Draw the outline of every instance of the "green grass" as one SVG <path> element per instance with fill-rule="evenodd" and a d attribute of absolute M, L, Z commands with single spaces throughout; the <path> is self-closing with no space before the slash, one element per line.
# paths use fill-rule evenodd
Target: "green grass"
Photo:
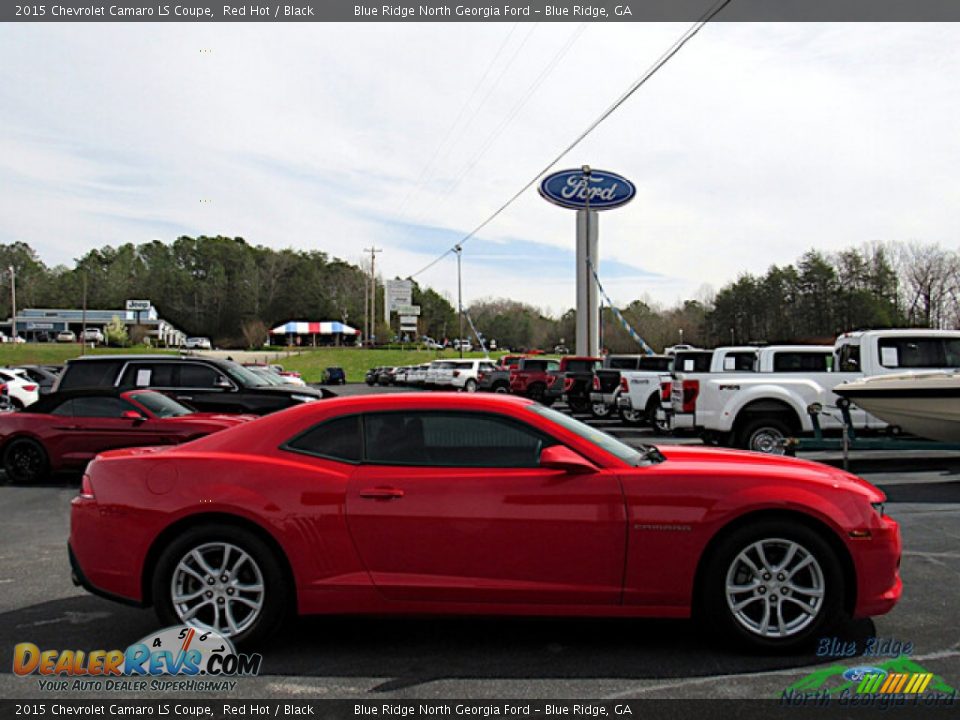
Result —
<path fill-rule="evenodd" d="M 399 350 L 348 348 L 320 348 L 316 349 L 304 349 L 302 354 L 278 360 L 286 369 L 299 371 L 307 382 L 319 382 L 324 368 L 337 365 L 344 369 L 348 382 L 362 382 L 367 370 L 372 367 L 413 365 L 445 358 L 458 358 L 459 354 L 455 351 Z M 464 354 L 464 358 L 484 358 L 483 352 L 473 352 Z M 492 353 L 491 358 L 497 358 L 502 353 Z"/>
<path fill-rule="evenodd" d="M 241 362 L 276 362 L 283 365 L 286 369 L 299 371 L 307 382 L 319 382 L 325 367 L 340 366 L 345 370 L 348 382 L 362 382 L 367 369 L 377 366 L 396 366 L 417 364 L 437 359 L 459 357 L 458 353 L 451 350 L 441 351 L 381 349 L 369 349 L 350 347 L 302 348 L 299 354 L 284 357 L 284 353 L 273 350 L 248 353 L 233 351 L 218 353 L 221 357 L 228 354 Z M 80 355 L 81 348 L 78 344 L 29 343 L 25 344 L 0 344 L 0 365 L 45 364 L 62 364 L 67 360 Z M 107 348 L 87 349 L 86 354 L 149 353 L 175 354 L 176 351 L 138 347 L 134 348 Z M 482 352 L 465 353 L 468 358 L 484 358 Z M 497 358 L 503 353 L 492 353 L 490 357 Z"/>

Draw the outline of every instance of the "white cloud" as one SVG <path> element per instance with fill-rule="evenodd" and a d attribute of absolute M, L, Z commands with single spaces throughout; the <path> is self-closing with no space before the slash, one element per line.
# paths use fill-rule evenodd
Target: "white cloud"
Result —
<path fill-rule="evenodd" d="M 545 165 L 681 33 L 685 25 L 594 24 L 581 32 L 576 24 L 313 24 L 170 25 L 166 24 L 6 25 L 0 32 L 0 242 L 29 241 L 49 263 L 66 262 L 101 244 L 173 239 L 177 233 L 242 235 L 255 244 L 317 248 L 355 262 L 370 243 L 387 248 L 377 261 L 387 276 L 411 273 L 447 247 L 439 244 L 432 253 L 424 235 L 397 236 L 395 223 L 422 224 L 466 234 Z M 601 255 L 660 274 L 656 280 L 607 282 L 618 303 L 646 294 L 666 303 L 693 293 L 703 282 L 718 287 L 741 271 L 762 272 L 769 264 L 790 262 L 811 246 L 830 249 L 878 239 L 918 239 L 954 245 L 960 219 L 956 79 L 960 74 L 960 28 L 950 24 L 718 24 L 710 25 L 561 165 L 590 164 L 624 173 L 639 186 L 636 201 L 601 218 Z M 512 296 L 560 312 L 574 301 L 574 273 L 539 276 L 528 259 L 471 265 L 469 243 L 463 258 L 470 271 L 466 297 Z M 509 253 L 511 238 L 572 249 L 574 214 L 548 205 L 532 189 L 481 233 Z M 455 290 L 454 263 L 448 259 L 421 279 L 448 293 Z M 578 39 L 532 96 L 524 94 L 570 38 Z"/>

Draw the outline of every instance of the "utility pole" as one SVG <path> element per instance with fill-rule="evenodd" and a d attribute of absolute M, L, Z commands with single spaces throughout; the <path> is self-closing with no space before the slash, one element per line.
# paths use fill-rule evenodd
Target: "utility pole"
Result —
<path fill-rule="evenodd" d="M 16 343 L 17 337 L 16 314 L 16 288 L 15 269 L 11 264 L 8 269 L 9 269 L 11 284 L 11 300 L 12 304 L 11 325 L 12 342 Z"/>
<path fill-rule="evenodd" d="M 81 355 L 85 355 L 86 341 L 86 331 L 87 327 L 86 323 L 87 311 L 87 274 L 84 270 L 83 280 L 82 305 L 82 323 L 81 346 Z"/>
<path fill-rule="evenodd" d="M 459 243 L 455 248 L 457 256 L 458 295 L 459 336 L 458 345 L 460 358 L 463 358 L 463 317 L 462 294 L 461 260 L 462 252 L 462 247 Z"/>
<path fill-rule="evenodd" d="M 370 248 L 365 248 L 363 252 L 369 252 L 371 256 L 370 289 L 369 294 L 370 299 L 369 306 L 369 330 L 368 339 L 372 346 L 375 339 L 376 309 L 376 285 L 375 262 L 376 254 L 384 251 L 373 246 Z"/>

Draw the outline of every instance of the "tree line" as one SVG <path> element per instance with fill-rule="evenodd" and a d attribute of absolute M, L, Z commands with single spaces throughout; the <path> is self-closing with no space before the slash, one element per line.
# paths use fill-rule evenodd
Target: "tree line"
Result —
<path fill-rule="evenodd" d="M 362 329 L 368 278 L 366 269 L 316 250 L 271 249 L 250 244 L 240 237 L 182 236 L 172 243 L 154 242 L 95 248 L 76 260 L 72 266 L 47 266 L 27 243 L 0 244 L 0 268 L 15 268 L 18 307 L 80 308 L 86 286 L 87 306 L 92 309 L 123 309 L 126 299 L 149 299 L 164 318 L 191 335 L 205 335 L 224 346 L 254 346 L 264 342 L 267 329 L 288 320 L 338 320 Z M 762 275 L 745 273 L 716 292 L 701 290 L 698 297 L 665 307 L 643 296 L 618 309 L 634 329 L 657 350 L 682 341 L 706 347 L 729 343 L 826 341 L 840 332 L 860 328 L 917 327 L 954 328 L 960 323 L 960 254 L 936 245 L 913 243 L 876 243 L 832 253 L 810 250 L 793 264 L 772 266 Z M 479 332 L 502 347 L 551 349 L 557 345 L 574 346 L 576 318 L 575 309 L 553 318 L 531 305 L 500 298 L 477 301 L 465 309 Z M 421 306 L 420 333 L 439 339 L 457 337 L 458 317 L 450 298 L 415 283 L 412 302 Z M 636 352 L 637 346 L 608 307 L 602 310 L 602 345 L 613 352 Z M 391 340 L 397 330 L 384 323 L 380 310 L 376 332 L 379 341 Z M 0 292 L 0 317 L 10 316 L 10 292 Z M 383 308 L 383 284 L 377 283 L 377 307 Z"/>

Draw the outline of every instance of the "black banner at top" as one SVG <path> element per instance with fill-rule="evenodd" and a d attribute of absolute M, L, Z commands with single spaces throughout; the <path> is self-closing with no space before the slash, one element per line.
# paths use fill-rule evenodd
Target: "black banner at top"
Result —
<path fill-rule="evenodd" d="M 0 3 L 0 21 L 11 22 L 364 22 L 491 22 L 594 21 L 619 22 L 694 21 L 702 19 L 724 2 L 719 0 L 399 0 L 291 0 L 281 3 L 270 0 L 186 0 L 180 3 L 157 0 L 67 0 L 28 2 L 8 2 Z M 723 22 L 785 21 L 794 22 L 824 21 L 847 22 L 960 21 L 960 0 L 731 0 L 713 20 Z"/>

